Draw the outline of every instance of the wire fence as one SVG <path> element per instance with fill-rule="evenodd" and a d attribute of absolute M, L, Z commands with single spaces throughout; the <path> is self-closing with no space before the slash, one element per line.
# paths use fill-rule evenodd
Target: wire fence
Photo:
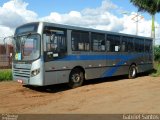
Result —
<path fill-rule="evenodd" d="M 13 47 L 13 46 L 9 44 L 5 44 L 4 46 L 4 44 L 0 44 L 0 69 L 5 68 L 11 68 L 12 61 Z"/>
<path fill-rule="evenodd" d="M 6 55 L 0 55 L 0 66 L 1 70 L 3 68 L 11 68 L 12 60 L 12 58 L 10 56 Z"/>

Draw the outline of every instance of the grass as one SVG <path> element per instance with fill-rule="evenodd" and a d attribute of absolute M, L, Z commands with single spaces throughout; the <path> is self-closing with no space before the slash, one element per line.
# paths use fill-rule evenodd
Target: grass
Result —
<path fill-rule="evenodd" d="M 0 71 L 0 81 L 8 81 L 12 80 L 12 73 L 11 69 L 3 69 L 1 70 Z"/>
<path fill-rule="evenodd" d="M 154 65 L 155 70 L 151 75 L 152 77 L 156 77 L 160 76 L 160 62 L 155 62 Z"/>

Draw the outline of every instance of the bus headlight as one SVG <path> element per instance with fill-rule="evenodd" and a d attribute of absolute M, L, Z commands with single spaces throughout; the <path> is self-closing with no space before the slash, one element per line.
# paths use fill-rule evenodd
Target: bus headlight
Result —
<path fill-rule="evenodd" d="M 31 72 L 31 76 L 33 77 L 39 74 L 40 72 L 40 68 L 38 69 L 36 69 Z"/>

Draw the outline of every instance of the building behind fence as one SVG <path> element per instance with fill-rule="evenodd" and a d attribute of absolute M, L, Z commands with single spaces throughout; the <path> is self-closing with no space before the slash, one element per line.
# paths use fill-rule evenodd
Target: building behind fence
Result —
<path fill-rule="evenodd" d="M 9 44 L 5 45 L 4 44 L 0 44 L 0 68 L 11 68 L 12 59 L 13 51 L 13 46 Z"/>

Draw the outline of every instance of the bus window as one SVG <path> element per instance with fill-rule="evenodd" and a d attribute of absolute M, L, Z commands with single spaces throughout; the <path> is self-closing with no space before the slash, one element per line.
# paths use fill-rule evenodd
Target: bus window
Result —
<path fill-rule="evenodd" d="M 46 27 L 44 30 L 43 36 L 44 42 L 44 51 L 45 51 L 50 55 L 46 55 L 51 57 L 51 58 L 55 56 L 57 57 L 61 57 L 65 55 L 64 54 L 67 52 L 66 37 L 66 30 L 49 27 Z"/>
<path fill-rule="evenodd" d="M 106 47 L 105 49 L 105 35 L 103 34 L 92 33 L 91 36 L 92 46 L 92 50 L 95 51 L 105 51 Z"/>
<path fill-rule="evenodd" d="M 108 33 L 107 37 L 107 41 L 110 41 L 110 52 L 119 52 L 120 50 L 120 36 L 116 35 L 109 35 Z"/>
<path fill-rule="evenodd" d="M 73 30 L 71 36 L 73 37 L 71 38 L 72 42 L 72 50 L 75 51 L 89 51 L 90 49 L 89 34 L 89 32 L 74 31 Z"/>
<path fill-rule="evenodd" d="M 136 38 L 135 41 L 135 51 L 138 52 L 144 52 L 144 39 Z"/>
<path fill-rule="evenodd" d="M 133 52 L 134 50 L 133 38 L 131 37 L 123 36 L 122 38 L 121 51 L 124 52 Z"/>
<path fill-rule="evenodd" d="M 147 40 L 146 38 L 145 43 L 145 52 L 150 53 L 152 50 L 152 41 L 151 40 Z"/>
<path fill-rule="evenodd" d="M 128 46 L 127 44 L 128 48 L 127 47 L 128 51 L 129 52 L 134 52 L 135 51 L 134 48 L 134 39 L 132 37 L 128 37 Z"/>

